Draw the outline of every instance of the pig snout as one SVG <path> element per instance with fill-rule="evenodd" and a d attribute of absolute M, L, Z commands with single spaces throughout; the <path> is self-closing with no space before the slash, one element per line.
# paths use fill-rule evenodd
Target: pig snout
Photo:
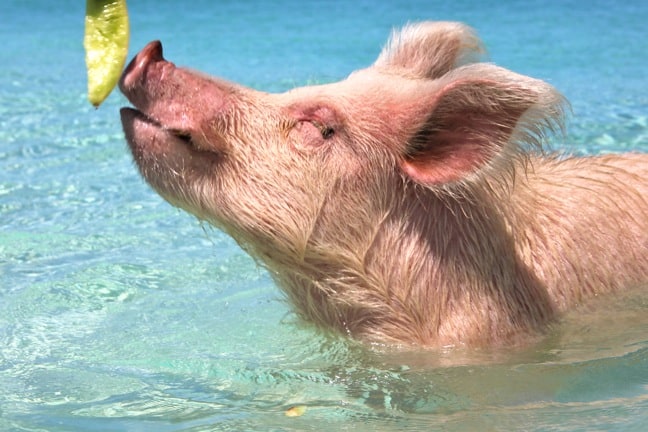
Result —
<path fill-rule="evenodd" d="M 172 80 L 176 68 L 174 64 L 165 60 L 163 56 L 162 45 L 160 41 L 151 41 L 131 61 L 123 73 L 119 83 L 120 90 L 136 108 L 161 123 L 165 120 L 163 112 L 156 106 L 159 101 L 163 99 L 168 101 L 170 98 L 166 89 Z"/>
<path fill-rule="evenodd" d="M 224 109 L 228 104 L 228 85 L 192 71 L 177 67 L 171 62 L 164 59 L 162 45 L 159 41 L 152 41 L 143 48 L 128 65 L 119 82 L 119 88 L 135 108 L 122 108 L 122 123 L 130 146 L 142 149 L 149 143 L 154 143 L 159 147 L 161 140 L 179 139 L 194 150 L 214 152 L 222 152 L 223 144 L 212 128 L 215 120 L 222 116 Z M 150 134 L 155 130 L 155 138 Z"/>
<path fill-rule="evenodd" d="M 162 45 L 160 41 L 152 41 L 147 44 L 133 59 L 129 64 L 123 73 L 119 83 L 120 90 L 128 97 L 132 94 L 132 90 L 136 87 L 137 81 L 143 79 L 146 72 L 153 64 L 165 61 L 163 54 Z"/>

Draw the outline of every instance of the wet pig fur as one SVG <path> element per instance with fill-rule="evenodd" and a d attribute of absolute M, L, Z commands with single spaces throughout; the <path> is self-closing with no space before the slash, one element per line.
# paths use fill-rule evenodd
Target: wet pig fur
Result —
<path fill-rule="evenodd" d="M 142 176 L 164 199 L 225 231 L 270 272 L 301 318 L 362 340 L 432 347 L 452 345 L 491 346 L 523 340 L 538 333 L 562 311 L 596 295 L 645 284 L 648 278 L 648 154 L 635 154 L 571 157 L 549 154 L 541 148 L 549 134 L 561 129 L 565 99 L 548 84 L 479 60 L 483 45 L 471 29 L 458 23 L 424 21 L 394 32 L 374 64 L 337 83 L 297 88 L 282 94 L 268 94 L 178 67 L 164 59 L 160 42 L 151 42 L 132 60 L 119 85 L 134 107 L 121 109 L 124 132 Z"/>

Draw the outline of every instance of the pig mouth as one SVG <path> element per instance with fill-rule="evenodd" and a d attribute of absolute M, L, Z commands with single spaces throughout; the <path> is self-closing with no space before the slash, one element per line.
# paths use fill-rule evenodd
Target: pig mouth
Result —
<path fill-rule="evenodd" d="M 161 150 L 162 144 L 167 144 L 165 148 L 172 144 L 180 145 L 188 150 L 195 150 L 190 132 L 168 127 L 162 124 L 154 118 L 137 109 L 129 107 L 124 107 L 120 109 L 121 122 L 127 141 L 134 153 L 140 153 L 146 151 L 150 151 Z"/>

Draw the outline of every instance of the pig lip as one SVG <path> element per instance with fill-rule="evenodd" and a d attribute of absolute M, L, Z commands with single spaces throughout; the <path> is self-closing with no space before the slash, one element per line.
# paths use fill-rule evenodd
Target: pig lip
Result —
<path fill-rule="evenodd" d="M 188 150 L 197 151 L 194 147 L 189 133 L 174 129 L 170 129 L 162 125 L 154 119 L 148 116 L 143 112 L 133 108 L 127 107 L 122 107 L 120 111 L 122 126 L 129 146 L 134 150 L 137 148 L 141 151 L 147 150 L 152 151 L 152 146 L 159 147 L 165 141 L 169 146 L 173 143 L 182 143 Z"/>
<path fill-rule="evenodd" d="M 143 112 L 133 108 L 125 107 L 120 109 L 121 120 L 126 139 L 129 145 L 134 153 L 156 153 L 156 149 L 165 143 L 170 144 L 175 137 L 157 122 L 149 117 Z"/>

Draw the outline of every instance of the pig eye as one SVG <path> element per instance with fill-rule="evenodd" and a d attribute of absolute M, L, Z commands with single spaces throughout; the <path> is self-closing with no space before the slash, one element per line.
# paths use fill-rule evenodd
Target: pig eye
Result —
<path fill-rule="evenodd" d="M 331 138 L 334 134 L 335 132 L 333 128 L 329 126 L 323 126 L 323 124 L 321 128 L 320 126 L 320 130 L 322 137 L 322 138 L 327 139 Z"/>
<path fill-rule="evenodd" d="M 311 121 L 312 124 L 318 129 L 320 133 L 322 138 L 326 140 L 331 138 L 334 135 L 335 131 L 332 126 L 328 126 L 320 122 L 316 121 Z"/>
<path fill-rule="evenodd" d="M 303 120 L 300 120 L 290 127 L 290 130 L 294 131 L 299 134 L 298 142 L 301 143 L 303 148 L 315 148 L 320 146 L 335 135 L 335 129 L 322 123 L 322 122 L 310 119 Z"/>

